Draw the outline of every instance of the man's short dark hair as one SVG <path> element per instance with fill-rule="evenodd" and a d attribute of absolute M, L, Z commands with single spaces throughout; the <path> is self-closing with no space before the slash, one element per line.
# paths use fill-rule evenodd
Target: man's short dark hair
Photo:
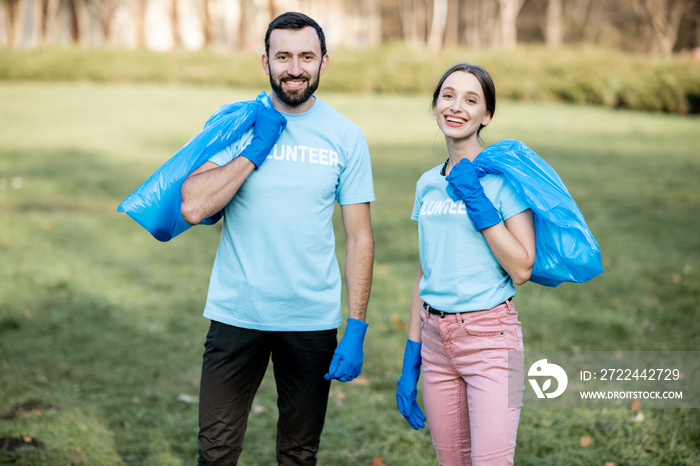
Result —
<path fill-rule="evenodd" d="M 269 24 L 265 37 L 265 52 L 269 57 L 270 36 L 273 30 L 277 29 L 292 30 L 299 30 L 308 27 L 313 27 L 316 31 L 320 42 L 322 55 L 326 55 L 327 51 L 324 32 L 318 23 L 307 15 L 296 12 L 288 12 L 282 14 L 277 17 Z"/>

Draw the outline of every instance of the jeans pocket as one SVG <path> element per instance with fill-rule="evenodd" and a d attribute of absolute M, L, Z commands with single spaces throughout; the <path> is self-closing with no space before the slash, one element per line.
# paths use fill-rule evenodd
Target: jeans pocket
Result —
<path fill-rule="evenodd" d="M 487 321 L 483 320 L 471 322 L 467 321 L 463 322 L 462 326 L 470 336 L 479 337 L 491 337 L 502 336 L 504 331 L 501 322 L 496 319 Z"/>

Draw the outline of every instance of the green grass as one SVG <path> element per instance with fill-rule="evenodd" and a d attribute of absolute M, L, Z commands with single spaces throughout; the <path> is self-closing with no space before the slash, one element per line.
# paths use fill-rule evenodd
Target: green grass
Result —
<path fill-rule="evenodd" d="M 143 84 L 0 84 L 0 89 L 0 401 L 0 437 L 29 437 L 41 442 L 41 447 L 0 453 L 0 464 L 191 465 L 196 459 L 197 405 L 179 400 L 182 395 L 197 396 L 200 364 L 207 322 L 201 315 L 220 227 L 197 227 L 168 243 L 159 243 L 115 207 L 193 135 L 221 103 L 254 97 L 259 90 Z M 529 283 L 519 288 L 517 304 L 522 319 L 526 350 L 659 350 L 692 351 L 700 348 L 700 321 L 695 317 L 700 290 L 700 195 L 699 118 L 564 105 L 501 101 L 494 122 L 484 134 L 486 144 L 511 137 L 523 140 L 559 171 L 601 246 L 606 272 L 589 283 L 546 288 Z M 414 97 L 319 93 L 322 97 L 364 128 L 372 152 L 377 200 L 372 206 L 376 245 L 376 264 L 362 379 L 349 384 L 334 382 L 320 454 L 320 465 L 368 465 L 378 456 L 388 465 L 436 465 L 428 430 L 413 431 L 396 410 L 394 394 L 406 335 L 407 310 L 418 261 L 416 224 L 409 219 L 417 177 L 445 159 L 444 144 L 428 110 L 429 96 Z M 523 409 L 515 463 L 525 465 L 688 465 L 700 463 L 700 415 L 696 409 L 642 409 L 643 419 L 625 409 Z M 269 373 L 255 399 L 241 465 L 273 465 L 276 416 L 274 383 Z M 580 447 L 581 437 L 591 437 L 591 447 Z M 338 230 L 340 260 L 343 234 Z"/>

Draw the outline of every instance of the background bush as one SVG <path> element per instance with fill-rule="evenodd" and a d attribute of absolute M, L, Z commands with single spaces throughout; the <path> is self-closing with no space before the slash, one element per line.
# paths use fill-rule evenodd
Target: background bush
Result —
<path fill-rule="evenodd" d="M 568 47 L 555 52 L 539 46 L 522 46 L 513 52 L 471 51 L 464 49 L 450 49 L 439 51 L 419 50 L 400 45 L 387 45 L 371 49 L 330 51 L 331 65 L 324 76 L 323 85 L 326 91 L 352 92 L 411 93 L 429 94 L 444 70 L 456 63 L 464 61 L 482 65 L 494 76 L 500 98 L 528 101 L 553 101 L 682 114 L 700 113 L 700 62 L 687 57 L 654 58 L 589 47 Z M 267 77 L 261 72 L 259 54 L 253 52 L 222 55 L 209 52 L 155 52 L 143 50 L 131 51 L 107 49 L 45 48 L 28 51 L 0 49 L 0 81 L 21 80 L 180 83 L 237 87 L 267 88 Z"/>

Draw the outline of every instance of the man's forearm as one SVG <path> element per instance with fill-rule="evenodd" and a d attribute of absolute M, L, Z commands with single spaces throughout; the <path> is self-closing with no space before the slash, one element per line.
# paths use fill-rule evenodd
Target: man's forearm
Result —
<path fill-rule="evenodd" d="M 373 238 L 371 234 L 365 234 L 348 241 L 346 248 L 346 262 L 345 271 L 348 300 L 349 317 L 364 321 L 366 317 L 366 313 L 371 287 L 373 271 L 374 247 Z"/>
<path fill-rule="evenodd" d="M 206 163 L 201 167 L 193 172 L 183 183 L 181 189 L 182 200 L 181 213 L 184 220 L 194 225 L 222 210 L 235 194 L 243 183 L 256 167 L 249 159 L 242 157 L 237 157 L 229 163 L 220 167 L 210 162 Z"/>

